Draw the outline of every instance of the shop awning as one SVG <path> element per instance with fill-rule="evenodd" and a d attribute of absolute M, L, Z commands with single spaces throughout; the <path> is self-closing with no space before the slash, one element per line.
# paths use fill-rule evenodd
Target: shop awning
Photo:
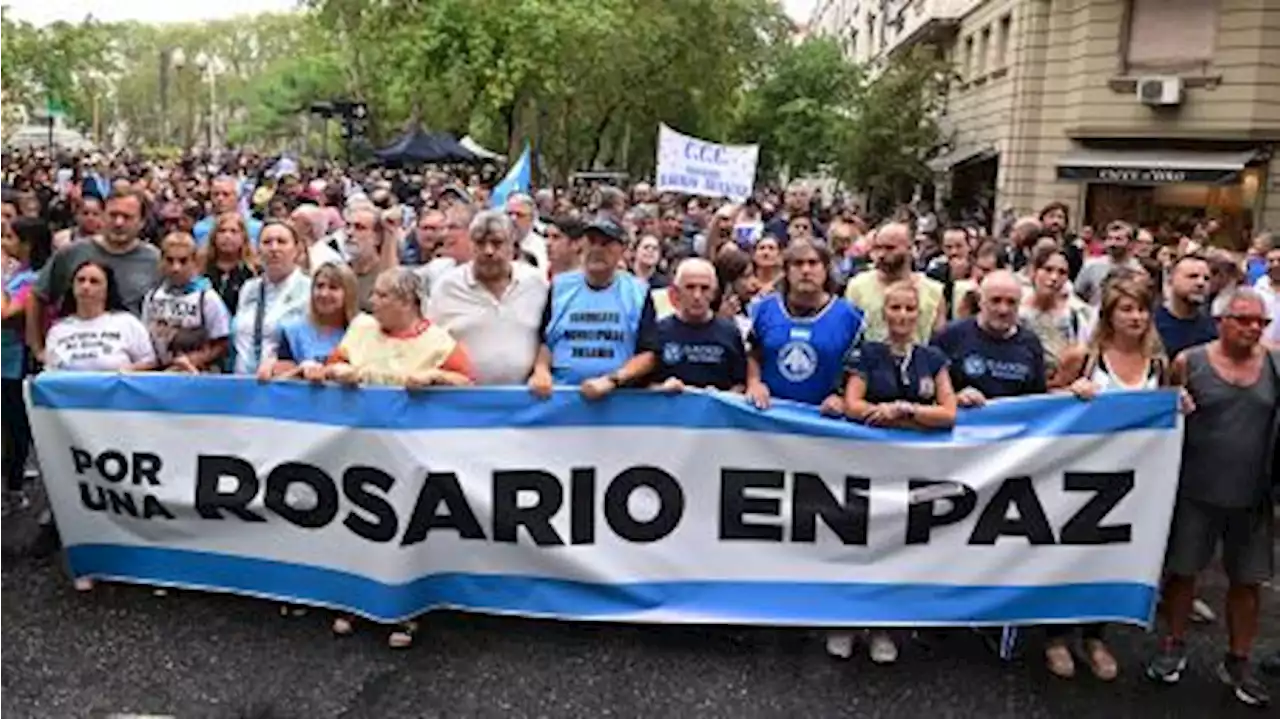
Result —
<path fill-rule="evenodd" d="M 1257 150 L 1217 152 L 1165 150 L 1124 150 L 1080 149 L 1067 154 L 1057 162 L 1057 179 L 1064 181 L 1096 182 L 1112 184 L 1151 185 L 1182 183 L 1228 184 L 1236 181 L 1241 171 L 1259 155 Z"/>
<path fill-rule="evenodd" d="M 957 167 L 972 163 L 980 162 L 994 158 L 998 155 L 997 151 L 989 146 L 979 146 L 954 150 L 940 155 L 926 162 L 928 166 L 935 173 L 945 173 Z"/>

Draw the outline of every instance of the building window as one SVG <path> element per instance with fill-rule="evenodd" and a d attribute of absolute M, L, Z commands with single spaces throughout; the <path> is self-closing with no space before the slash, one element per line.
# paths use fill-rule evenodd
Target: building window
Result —
<path fill-rule="evenodd" d="M 1189 69 L 1206 64 L 1212 59 L 1218 23 L 1218 2 L 1214 0 L 1130 0 L 1127 33 L 1123 49 L 1126 68 L 1137 70 L 1168 70 Z"/>
<path fill-rule="evenodd" d="M 975 65 L 975 78 L 981 77 L 985 75 L 987 70 L 987 65 L 991 36 L 991 29 L 988 25 L 981 32 L 976 50 Z"/>
<path fill-rule="evenodd" d="M 1009 54 L 1009 46 L 1011 35 L 1012 16 L 1007 14 L 999 20 L 997 40 L 997 61 L 998 67 L 1003 68 L 1008 67 L 1011 61 Z"/>
<path fill-rule="evenodd" d="M 961 67 L 961 77 L 966 82 L 972 81 L 975 77 L 973 64 L 974 60 L 974 37 L 971 35 L 965 39 L 964 46 L 964 50 Z"/>

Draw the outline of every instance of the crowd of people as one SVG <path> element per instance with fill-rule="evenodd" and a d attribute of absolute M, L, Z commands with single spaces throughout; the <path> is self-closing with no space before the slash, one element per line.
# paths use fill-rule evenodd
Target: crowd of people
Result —
<path fill-rule="evenodd" d="M 806 404 L 833 418 L 907 430 L 946 430 L 959 410 L 1010 397 L 1061 391 L 1087 402 L 1105 392 L 1179 387 L 1186 436 L 1160 603 L 1161 641 L 1144 672 L 1154 682 L 1177 683 L 1187 664 L 1184 637 L 1197 606 L 1196 579 L 1222 550 L 1229 644 L 1219 668 L 1221 678 L 1245 704 L 1266 705 L 1269 693 L 1250 668 L 1262 584 L 1273 575 L 1273 481 L 1280 413 L 1280 247 L 1261 233 L 1243 254 L 1217 246 L 1213 220 L 1157 235 L 1121 220 L 1073 233 L 1065 203 L 1002 224 L 994 236 L 981 227 L 949 226 L 910 208 L 891 218 L 869 218 L 845 202 L 819 203 L 802 183 L 735 202 L 657 193 L 647 184 L 511 195 L 494 207 L 484 179 L 444 173 L 280 166 L 249 155 L 163 163 L 99 156 L 65 158 L 33 155 L 6 158 L 3 204 L 3 376 L 6 512 L 25 506 L 31 440 L 21 393 L 24 378 L 37 371 L 158 371 L 235 373 L 260 379 L 406 387 L 525 384 L 539 398 L 570 385 L 594 402 L 623 387 L 676 393 L 694 387 L 737 393 L 765 412 L 776 399 Z M 1081 660 L 1098 679 L 1113 680 L 1121 670 L 1108 647 L 1104 624 L 1046 628 L 1045 665 L 1057 677 L 1072 678 Z M 868 633 L 871 658 L 886 664 L 898 657 L 893 632 Z M 832 632 L 826 642 L 832 656 L 849 657 L 860 632 Z M 417 625 L 394 626 L 390 644 L 407 647 Z M 339 615 L 332 631 L 351 633 L 355 619 Z"/>

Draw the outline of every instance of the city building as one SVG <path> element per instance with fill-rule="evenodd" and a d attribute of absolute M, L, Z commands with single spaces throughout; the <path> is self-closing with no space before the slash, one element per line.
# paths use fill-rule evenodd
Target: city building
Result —
<path fill-rule="evenodd" d="M 951 60 L 958 77 L 940 119 L 946 140 L 930 163 L 937 174 L 938 201 L 956 214 L 977 212 L 988 221 L 1007 209 L 1022 215 L 1057 199 L 1073 207 L 1073 224 L 1101 225 L 1121 217 L 1173 231 L 1200 217 L 1217 217 L 1224 229 L 1214 240 L 1241 247 L 1247 234 L 1262 228 L 1280 228 L 1280 158 L 1272 159 L 1280 145 L 1280 3 L 1275 0 L 822 0 L 810 25 L 815 33 L 836 37 L 853 60 L 875 64 L 908 47 L 926 43 Z"/>

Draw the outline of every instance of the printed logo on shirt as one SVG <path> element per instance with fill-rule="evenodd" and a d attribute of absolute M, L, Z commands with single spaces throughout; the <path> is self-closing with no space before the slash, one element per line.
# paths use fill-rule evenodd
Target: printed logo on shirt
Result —
<path fill-rule="evenodd" d="M 779 352 L 778 359 L 779 371 L 786 380 L 798 383 L 807 380 L 815 374 L 818 363 L 816 350 L 806 341 L 792 341 L 783 346 Z"/>
<path fill-rule="evenodd" d="M 934 396 L 936 391 L 935 380 L 931 377 L 921 377 L 919 384 L 919 389 L 918 394 L 923 399 L 932 399 Z"/>
<path fill-rule="evenodd" d="M 664 344 L 663 349 L 663 362 L 667 365 L 679 365 L 683 358 L 683 349 L 681 344 L 672 342 Z"/>
<path fill-rule="evenodd" d="M 980 377 L 986 374 L 987 366 L 986 359 L 979 355 L 967 355 L 963 361 L 963 368 L 964 374 L 970 377 Z"/>

